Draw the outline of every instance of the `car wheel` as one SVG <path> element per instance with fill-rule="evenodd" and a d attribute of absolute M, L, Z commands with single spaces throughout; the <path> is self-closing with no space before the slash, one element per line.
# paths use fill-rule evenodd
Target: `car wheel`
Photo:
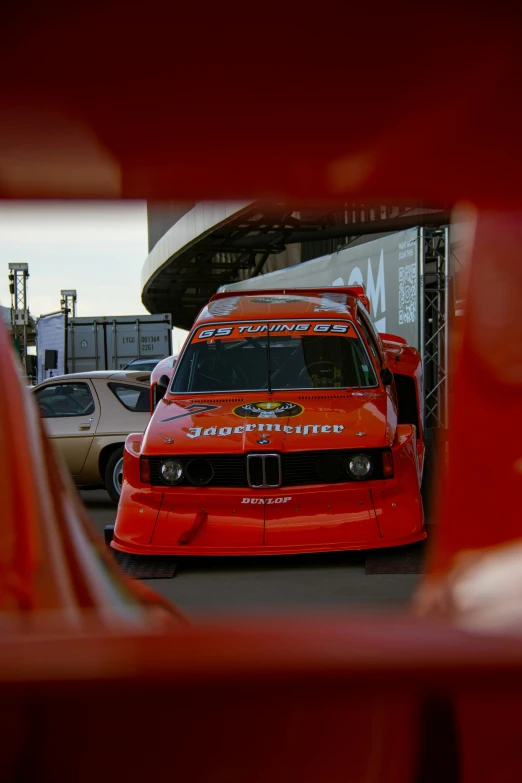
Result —
<path fill-rule="evenodd" d="M 432 506 L 438 485 L 439 475 L 439 466 L 437 462 L 437 458 L 438 454 L 437 447 L 442 444 L 443 430 L 439 428 L 427 428 L 424 433 L 425 447 L 425 458 L 421 491 L 425 513 L 427 517 L 432 510 Z M 429 522 L 433 521 L 430 518 Z"/>
<path fill-rule="evenodd" d="M 121 446 L 112 453 L 106 465 L 104 478 L 106 490 L 113 501 L 118 504 L 121 492 L 123 468 L 123 446 Z"/>

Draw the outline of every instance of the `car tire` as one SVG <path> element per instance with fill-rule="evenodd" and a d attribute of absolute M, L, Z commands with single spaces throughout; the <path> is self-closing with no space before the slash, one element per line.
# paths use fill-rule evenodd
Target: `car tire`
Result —
<path fill-rule="evenodd" d="M 422 485 L 421 490 L 425 512 L 427 515 L 431 512 L 439 480 L 439 467 L 438 460 L 440 457 L 439 452 L 443 452 L 443 448 L 445 432 L 442 428 L 427 428 L 424 433 L 425 451 L 425 456 Z"/>
<path fill-rule="evenodd" d="M 123 468 L 123 457 L 124 449 L 122 445 L 112 452 L 106 465 L 104 479 L 106 489 L 111 499 L 114 503 L 118 504 L 121 491 L 121 480 Z"/>

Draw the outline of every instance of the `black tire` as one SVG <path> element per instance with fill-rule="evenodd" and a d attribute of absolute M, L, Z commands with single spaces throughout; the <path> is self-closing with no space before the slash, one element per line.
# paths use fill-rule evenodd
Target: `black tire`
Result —
<path fill-rule="evenodd" d="M 121 474 L 123 463 L 124 446 L 120 446 L 112 452 L 106 465 L 104 479 L 106 489 L 112 501 L 116 504 L 118 504 L 121 490 L 121 480 L 117 480 Z"/>
<path fill-rule="evenodd" d="M 443 455 L 445 431 L 441 428 L 427 428 L 424 433 L 425 447 L 425 458 L 421 491 L 425 513 L 428 522 L 432 524 L 432 520 L 428 518 L 432 509 L 439 480 L 440 467 L 437 462 L 439 451 Z"/>
<path fill-rule="evenodd" d="M 426 428 L 424 432 L 424 444 L 425 448 L 424 463 L 422 486 L 422 493 L 426 501 L 428 499 L 433 481 L 434 456 L 433 451 L 433 430 L 430 428 Z"/>

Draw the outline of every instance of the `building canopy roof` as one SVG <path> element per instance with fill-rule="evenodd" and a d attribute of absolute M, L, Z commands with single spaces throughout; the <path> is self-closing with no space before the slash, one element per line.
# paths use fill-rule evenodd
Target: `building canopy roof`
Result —
<path fill-rule="evenodd" d="M 142 301 L 150 312 L 172 312 L 174 326 L 189 329 L 198 313 L 219 287 L 246 278 L 257 277 L 263 270 L 268 259 L 282 253 L 288 245 L 313 243 L 322 249 L 318 255 L 334 251 L 357 237 L 379 235 L 418 225 L 439 225 L 449 220 L 449 213 L 445 210 L 403 206 L 347 209 L 317 208 L 298 209 L 283 202 L 269 205 L 258 202 L 201 202 L 188 212 L 157 242 L 145 262 L 142 273 Z"/>

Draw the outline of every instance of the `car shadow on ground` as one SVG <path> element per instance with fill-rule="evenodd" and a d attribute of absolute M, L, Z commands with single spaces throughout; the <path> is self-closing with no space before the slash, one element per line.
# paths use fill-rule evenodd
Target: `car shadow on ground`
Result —
<path fill-rule="evenodd" d="M 115 516 L 117 508 L 114 502 L 113 502 L 104 488 L 96 487 L 78 487 L 77 489 L 81 499 L 88 507 L 89 509 L 96 510 L 100 508 L 112 509 Z"/>
<path fill-rule="evenodd" d="M 245 572 L 253 571 L 272 571 L 278 569 L 315 569 L 340 567 L 345 568 L 364 568 L 367 575 L 382 574 L 418 574 L 424 571 L 426 552 L 426 541 L 407 545 L 407 546 L 357 551 L 331 552 L 285 555 L 266 555 L 245 557 L 233 556 L 208 557 L 188 556 L 177 558 L 178 573 L 222 571 Z"/>
<path fill-rule="evenodd" d="M 313 572 L 342 570 L 357 571 L 368 576 L 377 575 L 410 575 L 423 573 L 425 557 L 425 547 L 424 542 L 407 546 L 374 550 L 316 553 L 292 555 L 240 556 L 138 556 L 112 551 L 121 568 L 131 577 L 143 579 L 166 579 L 194 574 L 253 574 L 283 572 Z"/>
<path fill-rule="evenodd" d="M 224 570 L 237 572 L 260 571 L 264 570 L 271 571 L 277 568 L 290 568 L 303 569 L 342 566 L 358 566 L 363 567 L 365 562 L 365 553 L 360 551 L 348 551 L 282 555 L 236 556 L 221 556 L 217 557 L 209 556 L 185 556 L 177 558 L 179 567 L 183 572 Z"/>

